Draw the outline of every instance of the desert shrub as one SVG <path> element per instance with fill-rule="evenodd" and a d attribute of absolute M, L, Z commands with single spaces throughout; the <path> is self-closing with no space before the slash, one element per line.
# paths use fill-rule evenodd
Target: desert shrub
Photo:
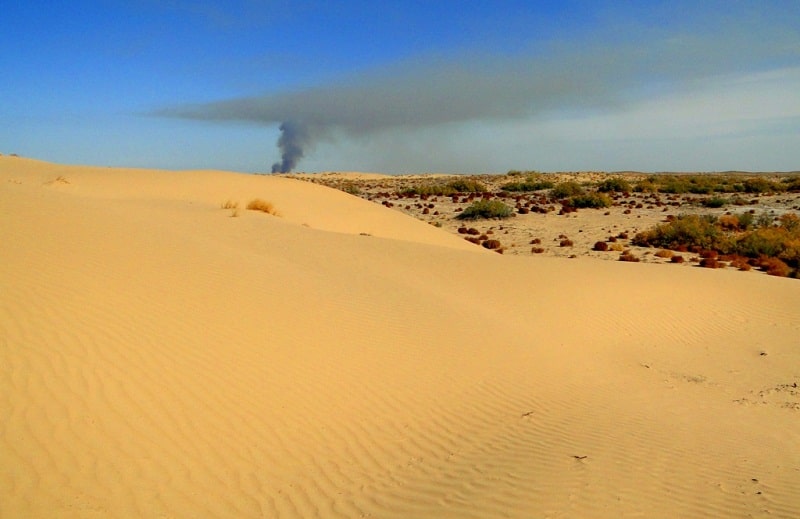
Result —
<path fill-rule="evenodd" d="M 340 186 L 340 189 L 345 192 L 356 196 L 360 195 L 362 191 L 361 190 L 356 183 L 352 182 L 346 182 Z"/>
<path fill-rule="evenodd" d="M 642 192 L 653 193 L 659 191 L 659 187 L 657 182 L 655 178 L 651 176 L 638 182 L 632 189 L 636 192 Z"/>
<path fill-rule="evenodd" d="M 565 238 L 560 241 L 559 244 L 560 247 L 571 247 L 574 245 L 573 241 Z"/>
<path fill-rule="evenodd" d="M 622 178 L 609 178 L 599 183 L 597 189 L 599 191 L 604 193 L 609 192 L 630 192 L 632 188 L 630 183 L 626 180 Z"/>
<path fill-rule="evenodd" d="M 772 226 L 772 222 L 774 221 L 774 216 L 764 210 L 756 219 L 756 227 L 768 227 Z"/>
<path fill-rule="evenodd" d="M 546 251 L 545 250 L 545 249 L 541 247 L 532 247 L 531 252 L 535 254 L 540 254 Z"/>
<path fill-rule="evenodd" d="M 791 213 L 787 213 L 779 217 L 779 223 L 782 228 L 786 229 L 786 231 L 792 234 L 800 232 L 800 218 L 795 214 Z"/>
<path fill-rule="evenodd" d="M 731 215 L 727 214 L 719 217 L 718 221 L 718 225 L 724 230 L 729 231 L 735 231 L 739 230 L 740 223 L 739 218 L 735 215 Z"/>
<path fill-rule="evenodd" d="M 246 209 L 251 210 L 264 212 L 271 215 L 278 216 L 278 212 L 276 211 L 272 203 L 259 198 L 257 198 L 252 200 L 247 204 Z"/>
<path fill-rule="evenodd" d="M 678 217 L 672 221 L 657 226 L 653 229 L 637 234 L 633 240 L 633 244 L 639 246 L 651 246 L 674 249 L 680 245 L 697 246 L 704 248 L 717 248 L 723 243 L 723 232 L 715 225 L 716 221 L 715 217 L 695 215 L 685 215 Z"/>
<path fill-rule="evenodd" d="M 483 247 L 491 250 L 498 249 L 501 247 L 501 242 L 498 240 L 491 239 L 493 240 L 487 240 L 482 243 Z"/>
<path fill-rule="evenodd" d="M 739 256 L 734 256 L 730 261 L 731 266 L 739 270 L 744 271 L 748 271 L 752 269 L 746 258 Z"/>
<path fill-rule="evenodd" d="M 675 255 L 670 258 L 670 261 L 673 263 L 679 264 L 684 262 L 685 260 L 683 256 L 679 255 Z"/>
<path fill-rule="evenodd" d="M 782 183 L 784 184 L 782 189 L 792 192 L 796 192 L 800 191 L 800 176 L 796 177 L 791 177 L 783 179 Z"/>
<path fill-rule="evenodd" d="M 743 230 L 748 230 L 753 226 L 754 222 L 754 217 L 752 213 L 747 212 L 736 215 L 739 222 L 739 228 Z"/>
<path fill-rule="evenodd" d="M 786 247 L 787 234 L 785 230 L 777 227 L 763 227 L 755 230 L 740 237 L 736 242 L 736 252 L 744 256 L 751 257 L 757 257 L 761 256 L 772 257 L 776 257 L 782 253 Z"/>
<path fill-rule="evenodd" d="M 655 253 L 655 257 L 659 257 L 667 259 L 671 259 L 674 255 L 673 251 L 666 249 L 662 249 Z"/>
<path fill-rule="evenodd" d="M 593 249 L 595 251 L 602 251 L 604 252 L 609 250 L 609 244 L 603 241 L 599 241 L 594 244 Z"/>
<path fill-rule="evenodd" d="M 528 180 L 523 182 L 513 182 L 502 185 L 501 189 L 505 191 L 514 192 L 528 192 L 554 188 L 554 183 L 551 181 L 538 181 Z"/>
<path fill-rule="evenodd" d="M 551 191 L 551 196 L 558 199 L 570 197 L 578 195 L 583 194 L 584 191 L 580 184 L 574 181 L 568 181 L 557 184 Z"/>
<path fill-rule="evenodd" d="M 612 203 L 610 198 L 606 195 L 601 193 L 588 193 L 586 194 L 573 196 L 568 199 L 569 205 L 575 208 L 603 208 L 611 206 Z"/>
<path fill-rule="evenodd" d="M 513 209 L 505 204 L 497 200 L 480 200 L 475 202 L 466 208 L 456 217 L 459 219 L 497 218 L 507 218 L 513 214 Z"/>
<path fill-rule="evenodd" d="M 468 179 L 459 179 L 448 182 L 444 187 L 454 192 L 467 193 L 482 193 L 487 191 L 486 186 L 476 180 Z"/>
<path fill-rule="evenodd" d="M 722 264 L 719 263 L 716 258 L 702 258 L 699 263 L 699 266 L 705 268 L 713 268 L 711 269 L 721 268 Z"/>
<path fill-rule="evenodd" d="M 725 198 L 715 196 L 710 198 L 705 199 L 701 202 L 704 207 L 711 208 L 720 208 L 724 206 L 730 202 Z"/>
<path fill-rule="evenodd" d="M 791 272 L 791 270 L 787 264 L 777 258 L 764 258 L 760 263 L 760 268 L 769 275 L 781 277 L 787 277 Z"/>
<path fill-rule="evenodd" d="M 640 260 L 639 258 L 635 256 L 632 252 L 628 251 L 624 251 L 619 257 L 619 261 L 630 262 L 639 262 Z"/>
<path fill-rule="evenodd" d="M 744 191 L 748 193 L 763 193 L 770 192 L 781 191 L 786 188 L 779 184 L 763 178 L 751 178 L 744 181 Z"/>
<path fill-rule="evenodd" d="M 663 193 L 676 194 L 683 194 L 689 192 L 689 187 L 688 182 L 673 176 L 667 177 L 659 178 L 657 182 L 657 190 Z"/>
<path fill-rule="evenodd" d="M 232 209 L 236 210 L 239 206 L 239 201 L 234 201 L 230 199 L 220 204 L 221 209 L 227 209 L 225 210 Z"/>

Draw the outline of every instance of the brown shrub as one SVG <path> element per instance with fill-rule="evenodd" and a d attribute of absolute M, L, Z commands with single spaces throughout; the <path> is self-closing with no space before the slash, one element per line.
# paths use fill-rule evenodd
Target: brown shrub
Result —
<path fill-rule="evenodd" d="M 666 249 L 662 249 L 655 253 L 656 258 L 657 257 L 668 259 L 672 258 L 674 255 L 673 251 Z"/>
<path fill-rule="evenodd" d="M 675 255 L 670 258 L 670 261 L 673 263 L 679 264 L 684 262 L 685 260 L 683 256 L 677 255 Z"/>
<path fill-rule="evenodd" d="M 544 252 L 545 250 L 544 248 L 540 247 L 533 247 L 531 250 L 532 253 L 536 254 L 540 254 Z"/>
<path fill-rule="evenodd" d="M 619 256 L 619 261 L 630 262 L 639 262 L 640 260 L 639 258 L 634 255 L 629 251 L 625 251 Z"/>
<path fill-rule="evenodd" d="M 491 250 L 498 249 L 502 246 L 501 245 L 500 241 L 492 239 L 493 240 L 485 240 L 482 244 L 483 247 Z"/>
<path fill-rule="evenodd" d="M 700 250 L 699 253 L 700 257 L 704 259 L 717 259 L 719 255 L 717 251 L 713 250 Z"/>
<path fill-rule="evenodd" d="M 782 277 L 786 277 L 790 274 L 791 270 L 788 265 L 781 260 L 773 257 L 771 258 L 764 258 L 761 262 L 760 268 L 765 271 L 768 275 Z"/>
<path fill-rule="evenodd" d="M 257 198 L 252 200 L 247 204 L 246 209 L 250 210 L 259 211 L 275 216 L 279 216 L 279 213 L 275 209 L 272 203 L 259 198 Z"/>
<path fill-rule="evenodd" d="M 469 235 L 471 235 L 476 236 L 481 234 L 480 231 L 474 228 L 470 228 L 465 232 Z"/>
<path fill-rule="evenodd" d="M 705 268 L 713 268 L 711 269 L 721 268 L 723 265 L 718 262 L 716 258 L 708 257 L 703 257 L 699 263 L 699 266 Z"/>
<path fill-rule="evenodd" d="M 748 262 L 747 258 L 736 256 L 730 260 L 731 262 L 731 266 L 741 271 L 747 271 L 751 270 L 751 266 Z"/>
<path fill-rule="evenodd" d="M 718 220 L 718 224 L 724 229 L 730 231 L 738 231 L 740 226 L 739 217 L 732 215 L 721 215 Z"/>
<path fill-rule="evenodd" d="M 530 244 L 534 245 L 542 243 L 540 238 L 535 238 L 530 241 Z"/>
<path fill-rule="evenodd" d="M 477 245 L 478 245 L 482 242 L 477 238 L 472 236 L 468 236 L 464 238 L 466 240 Z"/>
<path fill-rule="evenodd" d="M 560 247 L 572 247 L 574 244 L 572 240 L 566 239 L 562 239 L 559 244 Z"/>
<path fill-rule="evenodd" d="M 599 241 L 594 244 L 593 249 L 593 250 L 598 251 L 608 251 L 609 247 L 609 246 L 606 242 L 602 241 Z"/>

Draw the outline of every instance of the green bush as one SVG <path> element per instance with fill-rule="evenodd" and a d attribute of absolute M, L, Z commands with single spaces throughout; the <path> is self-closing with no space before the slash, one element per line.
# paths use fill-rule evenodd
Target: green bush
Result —
<path fill-rule="evenodd" d="M 611 206 L 612 202 L 608 196 L 602 193 L 589 193 L 587 194 L 574 196 L 569 199 L 569 205 L 576 208 L 603 208 Z"/>
<path fill-rule="evenodd" d="M 497 200 L 481 200 L 473 203 L 462 211 L 457 217 L 457 219 L 499 218 L 505 218 L 510 217 L 513 213 L 513 209 L 505 204 Z"/>
<path fill-rule="evenodd" d="M 581 185 L 574 181 L 567 181 L 557 185 L 552 189 L 551 194 L 552 197 L 557 199 L 570 197 L 583 194 L 584 191 Z"/>
<path fill-rule="evenodd" d="M 533 181 L 529 180 L 524 182 L 513 182 L 502 185 L 501 189 L 505 191 L 514 192 L 528 192 L 554 188 L 554 183 L 551 181 Z"/>
<path fill-rule="evenodd" d="M 704 207 L 711 208 L 719 208 L 723 207 L 729 203 L 727 199 L 720 197 L 713 197 L 706 199 L 701 202 Z"/>
<path fill-rule="evenodd" d="M 742 236 L 736 243 L 736 250 L 739 255 L 756 258 L 760 256 L 777 257 L 783 252 L 785 248 L 786 234 L 785 230 L 775 227 L 766 227 L 757 229 Z"/>
<path fill-rule="evenodd" d="M 755 218 L 753 214 L 748 212 L 737 214 L 738 223 L 740 228 L 744 230 L 750 229 L 753 226 Z"/>
<path fill-rule="evenodd" d="M 601 192 L 630 192 L 632 188 L 630 183 L 626 180 L 622 178 L 609 178 L 599 183 L 597 189 Z"/>
<path fill-rule="evenodd" d="M 641 246 L 658 246 L 670 249 L 699 247 L 705 249 L 747 258 L 761 263 L 782 266 L 782 274 L 800 278 L 800 217 L 792 213 L 783 214 L 778 220 L 778 225 L 767 225 L 752 229 L 753 214 L 745 213 L 740 215 L 726 215 L 718 220 L 710 215 L 696 215 L 682 216 L 670 222 L 659 225 L 652 229 L 636 235 L 632 243 Z M 738 227 L 730 223 L 738 220 Z"/>
<path fill-rule="evenodd" d="M 786 191 L 796 192 L 800 191 L 800 177 L 790 177 L 782 180 L 783 185 L 783 189 L 788 190 Z"/>
<path fill-rule="evenodd" d="M 757 193 L 780 192 L 786 190 L 787 186 L 780 183 L 773 182 L 763 178 L 751 178 L 744 181 L 744 191 L 748 193 Z"/>
<path fill-rule="evenodd" d="M 453 190 L 454 192 L 467 193 L 482 193 L 487 191 L 486 186 L 479 182 L 471 179 L 459 179 L 448 182 L 445 186 L 445 188 Z"/>
<path fill-rule="evenodd" d="M 712 216 L 684 215 L 677 218 L 671 222 L 661 224 L 650 230 L 637 234 L 631 242 L 636 246 L 649 246 L 672 249 L 683 245 L 691 247 L 698 246 L 707 249 L 718 249 L 725 246 L 723 231 L 716 225 L 716 218 Z"/>

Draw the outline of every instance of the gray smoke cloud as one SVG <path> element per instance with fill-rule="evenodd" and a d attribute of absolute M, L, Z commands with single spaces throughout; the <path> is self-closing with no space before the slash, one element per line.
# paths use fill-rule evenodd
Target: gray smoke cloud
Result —
<path fill-rule="evenodd" d="M 281 123 L 280 128 L 281 134 L 278 140 L 277 144 L 281 154 L 281 160 L 272 164 L 272 173 L 285 173 L 289 172 L 296 167 L 297 163 L 304 155 L 304 148 L 308 145 L 310 136 L 306 128 L 302 125 L 288 121 Z"/>
<path fill-rule="evenodd" d="M 294 169 L 307 151 L 319 140 L 342 134 L 357 137 L 388 130 L 425 128 L 479 120 L 505 120 L 546 116 L 553 112 L 619 110 L 645 96 L 650 85 L 674 89 L 705 77 L 757 68 L 764 63 L 797 63 L 800 52 L 796 44 L 797 30 L 792 30 L 779 37 L 773 29 L 771 40 L 741 39 L 739 31 L 726 37 L 716 32 L 704 37 L 666 38 L 646 45 L 624 45 L 596 47 L 590 53 L 577 48 L 539 50 L 535 55 L 504 57 L 480 55 L 419 59 L 348 77 L 336 83 L 302 90 L 173 107 L 158 111 L 156 115 L 211 121 L 243 121 L 269 125 L 280 124 L 281 135 L 277 143 L 282 158 L 273 165 L 273 171 L 286 172 Z"/>

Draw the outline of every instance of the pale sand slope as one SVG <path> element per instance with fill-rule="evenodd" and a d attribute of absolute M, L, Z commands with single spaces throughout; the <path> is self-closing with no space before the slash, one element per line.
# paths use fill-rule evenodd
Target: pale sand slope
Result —
<path fill-rule="evenodd" d="M 582 260 L 510 257 L 485 252 L 437 229 L 377 205 L 301 181 L 211 172 L 155 172 L 66 167 L 0 156 L 0 517 L 750 517 L 800 516 L 800 390 L 791 386 L 800 382 L 800 283 L 796 280 L 706 270 Z M 251 196 L 271 200 L 284 217 L 246 211 L 234 219 L 218 204 L 231 197 L 245 203 Z"/>

